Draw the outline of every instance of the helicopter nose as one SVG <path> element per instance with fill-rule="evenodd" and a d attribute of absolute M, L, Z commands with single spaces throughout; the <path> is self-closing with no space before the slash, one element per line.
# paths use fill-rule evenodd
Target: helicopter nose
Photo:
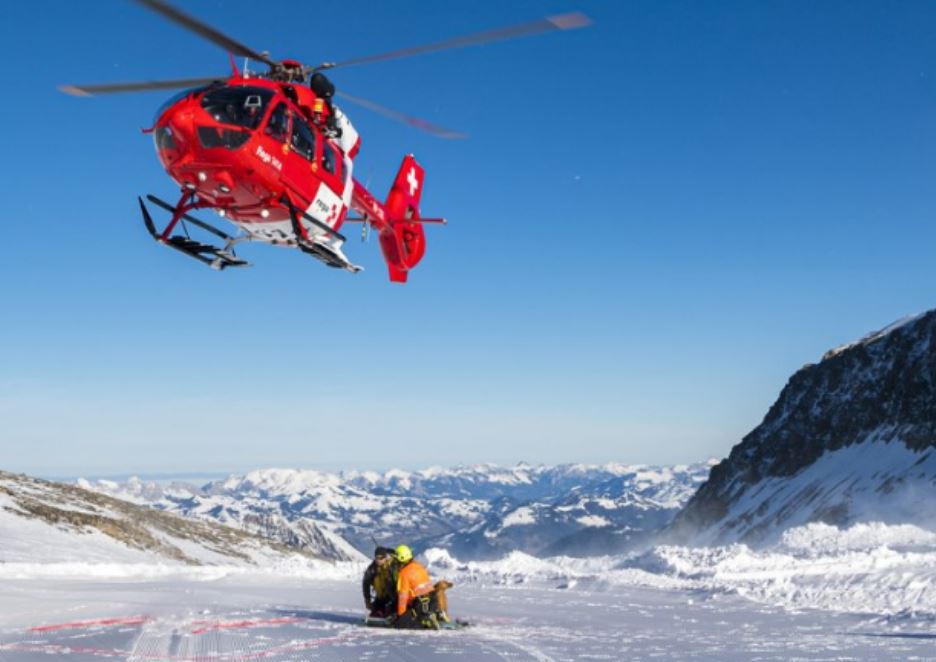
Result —
<path fill-rule="evenodd" d="M 195 140 L 193 119 L 190 113 L 178 112 L 166 118 L 154 131 L 154 141 L 158 156 L 164 167 L 168 170 L 183 160 L 186 155 L 190 153 Z"/>
<path fill-rule="evenodd" d="M 177 138 L 180 148 L 187 151 L 194 145 L 195 139 L 195 135 L 194 118 L 192 112 L 179 112 L 172 115 L 169 119 L 167 124 Z"/>

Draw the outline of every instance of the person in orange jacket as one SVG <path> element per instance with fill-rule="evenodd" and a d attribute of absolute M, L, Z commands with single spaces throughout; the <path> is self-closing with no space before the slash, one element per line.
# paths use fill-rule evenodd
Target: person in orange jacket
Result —
<path fill-rule="evenodd" d="M 405 545 L 400 545 L 394 551 L 399 566 L 397 584 L 397 606 L 394 626 L 398 628 L 417 629 L 439 629 L 439 624 L 436 616 L 437 606 L 433 604 L 434 588 L 428 572 L 424 566 L 414 559 L 411 549 Z"/>

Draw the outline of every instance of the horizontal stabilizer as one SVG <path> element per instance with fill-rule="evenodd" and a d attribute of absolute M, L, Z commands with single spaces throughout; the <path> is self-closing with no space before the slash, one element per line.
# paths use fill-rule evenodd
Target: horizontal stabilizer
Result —
<path fill-rule="evenodd" d="M 413 218 L 405 220 L 408 223 L 437 224 L 447 224 L 447 219 L 443 218 Z M 356 217 L 354 218 L 346 218 L 344 222 L 347 223 L 360 223 L 365 222 L 365 218 Z"/>

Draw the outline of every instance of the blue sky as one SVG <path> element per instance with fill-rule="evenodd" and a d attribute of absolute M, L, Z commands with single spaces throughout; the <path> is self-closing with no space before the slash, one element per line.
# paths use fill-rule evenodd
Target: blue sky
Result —
<path fill-rule="evenodd" d="M 3 250 L 0 271 L 0 467 L 46 475 L 236 471 L 265 466 L 386 468 L 479 462 L 685 462 L 724 456 L 763 416 L 792 372 L 836 345 L 936 304 L 936 42 L 936 5 L 925 2 L 549 2 L 407 3 L 341 3 L 217 1 L 178 4 L 256 49 L 309 62 L 339 60 L 578 9 L 596 22 L 584 30 L 347 69 L 333 75 L 338 88 L 470 134 L 468 141 L 440 141 L 352 106 L 345 107 L 364 139 L 355 174 L 383 197 L 404 153 L 414 152 L 427 169 L 423 213 L 449 217 L 449 227 L 429 227 L 427 256 L 404 287 L 388 283 L 377 244 L 349 241 L 345 253 L 367 270 L 356 276 L 329 270 L 296 252 L 251 245 L 242 251 L 254 268 L 218 274 L 152 243 L 140 222 L 135 196 L 176 194 L 141 129 L 168 95 L 159 92 L 78 100 L 56 92 L 55 85 L 220 74 L 228 68 L 226 53 L 127 1 L 6 3 L 0 9 L 0 34 L 9 56 L 6 76 Z"/>

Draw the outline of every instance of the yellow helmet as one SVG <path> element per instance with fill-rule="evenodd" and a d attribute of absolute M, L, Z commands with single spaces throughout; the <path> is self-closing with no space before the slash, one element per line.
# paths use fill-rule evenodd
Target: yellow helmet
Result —
<path fill-rule="evenodd" d="M 406 545 L 400 545 L 396 547 L 395 552 L 396 559 L 401 563 L 406 563 L 413 559 L 413 554 L 411 549 Z"/>

